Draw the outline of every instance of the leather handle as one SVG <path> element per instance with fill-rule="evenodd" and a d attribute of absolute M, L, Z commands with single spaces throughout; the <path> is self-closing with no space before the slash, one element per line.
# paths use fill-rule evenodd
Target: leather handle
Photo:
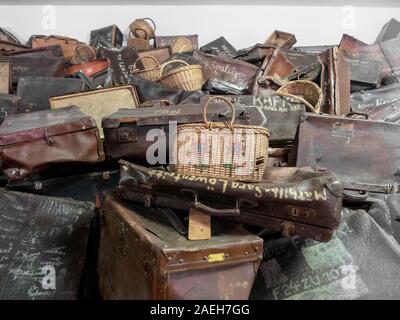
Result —
<path fill-rule="evenodd" d="M 194 196 L 194 202 L 190 206 L 202 212 L 210 215 L 211 216 L 239 216 L 240 214 L 239 203 L 240 202 L 236 201 L 236 208 L 232 209 L 221 209 L 213 208 L 204 204 L 199 201 L 198 200 L 198 195 L 196 191 L 191 189 L 181 189 L 182 194 L 183 193 L 188 193 Z"/>

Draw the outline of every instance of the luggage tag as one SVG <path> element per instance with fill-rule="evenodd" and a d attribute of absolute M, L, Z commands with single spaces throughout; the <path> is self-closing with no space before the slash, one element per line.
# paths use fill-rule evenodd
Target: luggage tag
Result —
<path fill-rule="evenodd" d="M 204 213 L 194 208 L 190 208 L 189 217 L 188 240 L 209 240 L 211 237 L 211 219 L 210 215 Z"/>

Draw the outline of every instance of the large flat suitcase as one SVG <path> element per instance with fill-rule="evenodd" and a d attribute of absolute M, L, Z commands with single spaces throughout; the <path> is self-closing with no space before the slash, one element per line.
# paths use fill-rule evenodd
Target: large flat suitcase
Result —
<path fill-rule="evenodd" d="M 376 89 L 359 92 L 355 92 L 351 94 L 350 98 L 350 102 L 351 110 L 354 112 L 366 113 L 367 114 L 372 113 L 379 109 L 383 106 L 400 100 L 400 84 L 393 84 L 385 86 Z"/>
<path fill-rule="evenodd" d="M 92 202 L 96 204 L 104 193 L 106 191 L 115 189 L 119 181 L 119 170 L 114 170 L 112 171 L 94 172 L 64 176 L 60 176 L 48 178 L 38 178 L 33 180 L 23 181 L 17 181 L 9 183 L 5 186 L 7 189 L 17 191 L 50 196 L 63 197 L 71 198 L 75 200 Z"/>
<path fill-rule="evenodd" d="M 28 49 L 31 47 L 24 45 L 15 43 L 3 40 L 0 39 L 0 54 L 8 52 L 12 52 Z"/>
<path fill-rule="evenodd" d="M 297 101 L 273 95 L 267 96 L 237 95 L 228 95 L 227 98 L 232 101 L 235 105 L 240 106 L 237 110 L 239 114 L 248 115 L 249 118 L 252 125 L 257 125 L 262 126 L 268 129 L 270 133 L 269 142 L 270 145 L 275 147 L 280 146 L 290 146 L 294 141 L 300 117 L 305 111 L 305 106 Z"/>
<path fill-rule="evenodd" d="M 216 221 L 213 225 L 213 237 L 209 240 L 190 241 L 165 222 L 162 210 L 149 208 L 119 200 L 112 194 L 107 194 L 102 205 L 101 234 L 97 271 L 100 291 L 103 299 L 153 299 L 164 300 L 176 299 L 180 300 L 203 299 L 247 299 L 262 257 L 262 239 L 248 232 L 236 225 Z"/>
<path fill-rule="evenodd" d="M 16 51 L 12 51 L 3 53 L 4 56 L 35 56 L 56 57 L 63 57 L 63 53 L 62 49 L 60 45 L 51 45 L 49 46 L 37 48 L 32 48 Z"/>
<path fill-rule="evenodd" d="M 39 56 L 31 56 L 18 55 L 14 56 L 2 57 L 10 62 L 12 67 L 12 82 L 17 83 L 19 78 L 25 76 L 42 76 L 65 77 L 65 61 L 63 57 Z"/>
<path fill-rule="evenodd" d="M 102 118 L 117 111 L 119 108 L 134 108 L 138 107 L 140 103 L 135 87 L 128 85 L 102 89 L 98 89 L 72 94 L 51 97 L 49 100 L 50 108 L 55 109 L 73 105 L 78 107 L 85 114 L 94 118 L 98 127 L 100 130 L 101 137 L 103 137 L 103 132 L 101 129 L 101 124 Z"/>
<path fill-rule="evenodd" d="M 56 165 L 61 166 L 67 163 L 94 163 L 104 160 L 103 148 L 99 132 L 94 119 L 83 114 L 77 107 L 67 107 L 56 110 L 46 110 L 29 113 L 10 115 L 0 127 L 0 157 L 2 169 L 9 180 L 20 180 L 36 172 L 43 170 L 48 166 Z"/>
<path fill-rule="evenodd" d="M 143 167 L 121 160 L 121 179 L 118 189 L 118 193 L 121 198 L 141 203 L 148 207 L 155 206 L 187 211 L 191 209 L 196 209 L 212 216 L 223 217 L 238 222 L 278 231 L 286 236 L 297 235 L 303 238 L 310 238 L 323 242 L 329 241 L 340 222 L 340 212 L 342 204 L 342 185 L 338 177 L 328 170 L 308 167 L 302 168 L 268 168 L 260 182 L 254 183 L 244 183 L 238 181 L 186 174 L 176 173 Z"/>
<path fill-rule="evenodd" d="M 90 224 L 94 215 L 95 207 L 92 203 L 75 201 L 70 199 L 43 196 L 4 190 L 0 188 L 0 209 L 2 213 L 0 217 L 0 247 L 1 253 L 0 276 L 0 299 L 35 300 L 43 300 L 54 299 L 59 300 L 80 298 L 81 282 L 85 263 Z"/>
<path fill-rule="evenodd" d="M 103 118 L 102 123 L 105 138 L 104 143 L 107 156 L 113 159 L 125 159 L 134 160 L 144 164 L 148 163 L 147 156 L 147 152 L 150 146 L 154 145 L 154 140 L 146 138 L 150 130 L 165 135 L 165 150 L 160 150 L 160 152 L 165 152 L 165 158 L 160 154 L 159 162 L 168 163 L 169 143 L 170 129 L 169 124 L 174 121 L 178 124 L 203 122 L 203 106 L 200 104 L 184 104 L 186 105 L 163 107 L 148 107 L 133 109 L 122 109 L 110 115 Z M 207 118 L 211 121 L 228 121 L 229 117 L 229 111 L 223 104 L 215 104 L 207 109 Z M 240 118 L 246 123 L 248 119 L 247 115 L 242 115 L 238 114 L 238 118 Z"/>
<path fill-rule="evenodd" d="M 50 97 L 83 91 L 85 88 L 84 82 L 80 79 L 56 77 L 36 77 L 28 76 L 19 78 L 17 89 L 17 95 L 19 95 L 24 102 L 34 104 L 36 110 L 50 109 L 49 99 Z"/>
<path fill-rule="evenodd" d="M 370 192 L 386 194 L 396 191 L 398 171 L 400 164 L 400 124 L 366 120 L 307 114 L 300 123 L 297 139 L 296 147 L 293 153 L 296 157 L 295 166 L 314 166 L 327 168 L 335 172 L 342 180 L 346 196 L 355 201 L 366 199 Z"/>

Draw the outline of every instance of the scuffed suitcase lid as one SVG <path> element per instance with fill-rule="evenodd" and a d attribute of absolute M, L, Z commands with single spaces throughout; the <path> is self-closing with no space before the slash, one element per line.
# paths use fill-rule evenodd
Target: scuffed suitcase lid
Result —
<path fill-rule="evenodd" d="M 210 261 L 204 259 L 204 255 L 212 253 L 222 253 L 229 254 L 229 259 L 222 259 L 213 263 L 222 265 L 226 263 L 230 264 L 234 261 L 240 262 L 244 260 L 249 261 L 255 261 L 259 259 L 262 251 L 262 239 L 255 235 L 241 228 L 239 225 L 231 223 L 214 221 L 212 228 L 212 237 L 208 240 L 200 240 L 194 241 L 188 240 L 186 236 L 179 234 L 173 227 L 166 223 L 166 219 L 163 216 L 162 209 L 152 208 L 146 208 L 141 205 L 122 200 L 118 200 L 115 194 L 107 192 L 105 198 L 103 206 L 107 214 L 108 207 L 111 207 L 113 212 L 117 212 L 120 216 L 135 232 L 134 237 L 141 236 L 141 240 L 145 240 L 156 246 L 159 250 L 164 252 L 169 266 L 177 270 L 186 268 L 178 262 L 182 257 L 188 263 L 193 266 L 210 265 Z M 247 250 L 248 255 L 244 256 Z"/>
<path fill-rule="evenodd" d="M 0 146 L 4 147 L 5 146 L 11 144 L 24 142 L 67 133 L 86 130 L 96 128 L 96 124 L 93 118 L 89 117 L 84 114 L 75 106 L 71 106 L 54 110 L 46 110 L 29 113 L 16 114 L 8 116 L 4 122 L 0 126 Z"/>
<path fill-rule="evenodd" d="M 381 192 L 388 192 L 387 187 L 393 185 L 395 174 L 400 166 L 400 124 L 348 118 L 307 114 L 302 122 L 300 122 L 298 137 L 298 145 L 296 166 L 313 166 L 322 167 L 332 170 L 342 179 L 345 189 Z"/>

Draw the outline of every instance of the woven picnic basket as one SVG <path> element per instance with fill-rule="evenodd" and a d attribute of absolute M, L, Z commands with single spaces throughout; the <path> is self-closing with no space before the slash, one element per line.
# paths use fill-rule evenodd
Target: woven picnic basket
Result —
<path fill-rule="evenodd" d="M 177 130 L 176 144 L 172 146 L 176 156 L 176 163 L 170 167 L 178 173 L 199 175 L 224 179 L 234 179 L 239 181 L 254 182 L 261 180 L 265 170 L 268 158 L 268 151 L 269 133 L 268 129 L 260 126 L 240 125 L 234 124 L 235 114 L 234 106 L 230 100 L 221 96 L 216 96 L 209 99 L 204 107 L 203 114 L 204 123 L 195 123 L 178 125 Z M 213 101 L 224 102 L 232 109 L 232 120 L 221 123 L 217 123 L 208 121 L 207 116 L 207 108 Z"/>
<path fill-rule="evenodd" d="M 202 69 L 201 65 L 190 65 L 186 62 L 182 60 L 171 60 L 161 65 L 160 73 L 161 83 L 169 87 L 179 89 L 185 91 L 196 91 L 201 89 L 203 85 L 203 78 Z M 183 64 L 183 66 L 175 68 L 164 73 L 166 67 L 173 63 L 179 63 Z"/>
<path fill-rule="evenodd" d="M 301 101 L 310 111 L 315 112 L 319 114 L 323 99 L 323 94 L 321 89 L 318 85 L 311 81 L 305 80 L 295 80 L 289 82 L 278 89 L 276 92 L 277 95 L 290 97 L 297 100 Z"/>
<path fill-rule="evenodd" d="M 129 68 L 131 71 L 131 73 L 136 75 L 142 78 L 156 82 L 160 80 L 160 69 L 161 69 L 160 65 L 158 61 L 155 57 L 146 55 L 138 58 L 133 65 L 130 65 Z M 156 64 L 156 66 L 152 68 L 148 69 L 138 69 L 137 67 L 137 63 L 144 59 L 149 59 L 153 60 Z"/>
<path fill-rule="evenodd" d="M 151 18 L 144 18 L 140 19 L 137 19 L 132 22 L 129 26 L 129 28 L 133 35 L 138 38 L 143 39 L 150 39 L 155 37 L 155 32 L 156 26 L 154 22 Z M 148 22 L 150 20 L 151 24 Z"/>

